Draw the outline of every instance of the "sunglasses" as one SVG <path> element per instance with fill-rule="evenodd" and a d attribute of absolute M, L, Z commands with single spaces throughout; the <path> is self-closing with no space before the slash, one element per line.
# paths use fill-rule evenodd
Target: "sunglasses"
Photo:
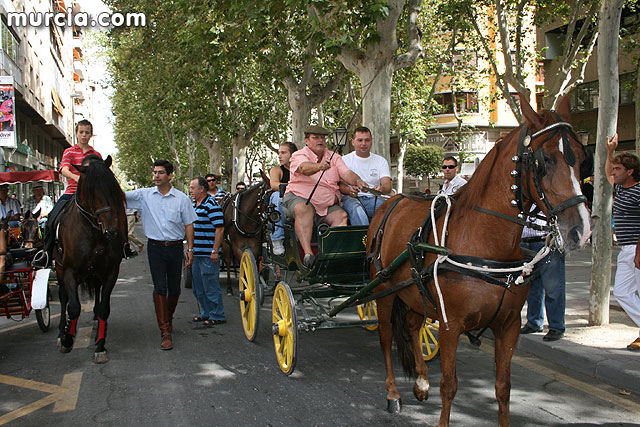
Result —
<path fill-rule="evenodd" d="M 442 169 L 444 170 L 445 169 L 453 169 L 457 167 L 456 165 L 442 165 Z"/>
<path fill-rule="evenodd" d="M 217 180 L 213 179 L 207 179 L 207 182 L 214 182 Z"/>

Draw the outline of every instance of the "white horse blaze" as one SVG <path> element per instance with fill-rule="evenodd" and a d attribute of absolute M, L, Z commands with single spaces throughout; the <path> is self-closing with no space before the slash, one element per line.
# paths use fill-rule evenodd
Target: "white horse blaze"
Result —
<path fill-rule="evenodd" d="M 421 377 L 419 377 L 416 381 L 416 383 L 415 383 L 418 389 L 422 391 L 427 391 L 430 389 L 430 385 L 428 381 L 425 379 Z"/>
<path fill-rule="evenodd" d="M 591 230 L 589 218 L 589 213 L 584 203 L 578 205 L 578 210 L 582 225 L 583 232 L 580 239 L 579 246 L 582 248 L 589 238 L 591 234 Z M 574 192 L 577 195 L 582 195 L 581 187 L 572 170 L 570 174 L 571 181 Z M 558 141 L 559 151 L 564 155 L 562 139 L 560 138 Z"/>

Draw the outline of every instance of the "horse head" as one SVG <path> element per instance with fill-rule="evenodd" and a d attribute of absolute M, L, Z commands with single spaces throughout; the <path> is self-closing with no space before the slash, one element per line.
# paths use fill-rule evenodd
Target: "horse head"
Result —
<path fill-rule="evenodd" d="M 520 95 L 520 103 L 527 126 L 520 131 L 517 154 L 512 160 L 516 166 L 512 175 L 516 181 L 512 188 L 516 196 L 512 205 L 521 209 L 520 216 L 526 215 L 529 211 L 524 207 L 534 202 L 549 220 L 550 225 L 557 225 L 561 238 L 561 246 L 571 250 L 584 245 L 591 234 L 589 216 L 585 198 L 581 191 L 580 180 L 591 175 L 593 168 L 593 156 L 579 141 L 570 124 L 570 97 L 566 96 L 561 101 L 556 112 L 544 111 L 539 115 L 532 109 L 525 97 Z"/>
<path fill-rule="evenodd" d="M 76 195 L 76 205 L 78 209 L 94 228 L 98 229 L 110 239 L 114 239 L 120 236 L 126 236 L 126 217 L 124 213 L 124 194 L 111 170 L 112 159 L 110 155 L 104 161 L 98 156 L 93 154 L 84 158 L 81 165 L 73 165 L 80 173 Z"/>
<path fill-rule="evenodd" d="M 23 246 L 27 248 L 33 248 L 36 243 L 42 240 L 41 229 L 37 219 L 41 213 L 39 208 L 36 212 L 27 211 L 21 224 L 21 234 Z"/>

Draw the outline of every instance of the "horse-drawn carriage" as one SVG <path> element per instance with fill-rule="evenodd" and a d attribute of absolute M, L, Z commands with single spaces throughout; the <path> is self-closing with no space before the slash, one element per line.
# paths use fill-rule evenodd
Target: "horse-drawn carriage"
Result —
<path fill-rule="evenodd" d="M 245 249 L 241 256 L 239 284 L 240 304 L 244 334 L 251 342 L 257 338 L 261 307 L 266 293 L 273 294 L 272 311 L 272 331 L 278 366 L 288 376 L 295 370 L 298 332 L 359 326 L 372 330 L 377 328 L 376 304 L 370 294 L 380 281 L 370 282 L 366 259 L 367 226 L 330 227 L 323 223 L 315 229 L 312 244 L 316 257 L 313 267 L 307 268 L 303 262 L 304 254 L 300 246 L 292 224 L 287 222 L 285 226 L 285 253 L 281 256 L 275 255 L 270 241 L 265 237 L 258 262 L 254 254 L 255 250 Z M 437 356 L 439 348 L 437 338 L 437 322 L 427 318 L 420 333 L 424 360 L 431 360 Z M 278 223 L 274 208 L 260 209 L 271 223 Z M 258 185 L 247 190 L 243 196 L 247 200 L 251 199 L 251 192 L 259 193 L 267 187 Z M 444 248 L 429 247 L 429 250 L 447 252 Z M 356 307 L 356 312 L 346 313 L 344 309 Z M 236 221 L 245 214 L 241 212 L 234 215 Z M 269 200 L 263 194 L 255 200 Z M 232 202 L 239 212 L 240 202 Z"/>
<path fill-rule="evenodd" d="M 593 173 L 593 157 L 577 137 L 570 123 L 570 98 L 566 97 L 560 102 L 557 111 L 536 113 L 525 98 L 521 96 L 520 103 L 525 123 L 501 139 L 483 160 L 468 183 L 444 203 L 398 195 L 386 202 L 377 210 L 366 234 L 367 240 L 359 260 L 355 257 L 341 265 L 346 275 L 355 275 L 365 259 L 370 258 L 368 272 L 374 280 L 325 313 L 330 318 L 349 304 L 366 302 L 366 293 L 374 287 L 378 312 L 380 341 L 385 361 L 388 410 L 393 413 L 401 411 L 401 401 L 393 370 L 391 352 L 393 337 L 406 375 L 416 377 L 413 394 L 421 402 L 429 396 L 428 368 L 420 356 L 420 329 L 426 316 L 431 315 L 438 319 L 442 377 L 440 383 L 442 406 L 438 425 L 448 426 L 452 404 L 458 387 L 455 359 L 460 335 L 465 334 L 476 340 L 487 328 L 494 332 L 496 391 L 500 426 L 510 425 L 510 379 L 511 361 L 521 327 L 521 311 L 529 291 L 528 281 L 535 266 L 552 250 L 570 250 L 583 246 L 590 236 L 589 214 L 578 182 Z M 249 339 L 255 338 L 265 277 L 270 261 L 286 268 L 297 267 L 299 278 L 335 278 L 344 272 L 332 269 L 332 261 L 337 255 L 331 240 L 334 229 L 318 230 L 318 260 L 310 270 L 303 267 L 294 237 L 290 235 L 284 258 L 280 259 L 265 254 L 259 269 L 250 253 L 245 252 L 241 265 L 241 307 L 245 332 Z M 313 286 L 303 290 L 297 302 L 289 286 L 280 281 L 274 292 L 272 331 L 280 368 L 290 374 L 295 364 L 296 339 L 299 329 L 316 329 L 328 322 L 307 317 L 308 306 L 316 306 Z M 535 227 L 535 222 L 526 220 L 534 203 L 547 218 L 545 246 L 537 254 L 527 254 L 519 247 L 523 226 Z M 335 298 L 337 292 L 330 286 L 328 298 Z M 345 229 L 363 237 L 365 231 Z M 297 309 L 303 314 L 303 321 L 297 321 Z M 359 286 L 366 282 L 364 270 Z M 312 295 L 310 299 L 303 298 L 305 293 Z M 324 249 L 323 236 L 328 239 Z"/>
<path fill-rule="evenodd" d="M 9 227 L 7 221 L 1 221 L 0 226 L 0 255 L 4 258 L 0 262 L 0 315 L 9 319 L 22 320 L 30 316 L 34 309 L 39 328 L 45 333 L 50 327 L 50 313 L 48 285 L 48 270 L 34 271 L 30 264 L 33 257 L 42 244 L 42 229 L 32 212 L 26 212 L 19 227 Z M 54 182 L 59 180 L 59 172 L 47 170 L 11 172 L 0 173 L 0 184 L 21 184 L 40 182 Z"/>

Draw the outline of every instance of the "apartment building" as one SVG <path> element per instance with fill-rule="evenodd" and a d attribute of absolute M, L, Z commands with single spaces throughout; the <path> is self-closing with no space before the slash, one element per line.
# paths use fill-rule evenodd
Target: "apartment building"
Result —
<path fill-rule="evenodd" d="M 56 25 L 45 13 L 64 13 L 80 11 L 78 4 L 65 4 L 65 0 L 0 0 L 0 78 L 12 78 L 14 98 L 14 137 L 0 146 L 0 168 L 4 171 L 14 171 L 48 169 L 57 169 L 64 149 L 73 144 L 73 128 L 77 118 L 82 117 L 87 86 L 84 77 L 81 42 L 82 30 L 72 26 Z M 30 19 L 41 19 L 41 22 L 23 21 L 16 20 L 16 13 L 23 13 Z M 30 190 L 23 185 L 19 185 L 13 190 L 22 197 Z M 53 193 L 61 188 L 52 186 L 48 192 Z"/>
<path fill-rule="evenodd" d="M 579 137 L 588 142 L 589 148 L 594 152 L 597 134 L 599 86 L 597 65 L 598 57 L 596 45 L 585 69 L 584 81 L 571 92 L 572 100 L 572 124 Z M 634 96 L 636 88 L 637 72 L 637 65 L 633 61 L 638 52 L 631 52 L 624 37 L 620 40 L 619 55 L 619 81 L 620 85 L 619 94 L 618 122 L 619 146 L 623 150 L 635 150 L 635 107 Z M 561 58 L 562 48 L 561 43 L 566 33 L 566 25 L 557 24 L 539 29 L 537 39 L 538 49 L 546 54 L 543 62 L 546 83 L 551 84 L 556 77 L 556 69 Z M 631 30 L 638 25 L 640 17 L 638 11 L 628 7 L 623 7 L 621 22 L 621 35 L 629 34 L 627 30 Z"/>

